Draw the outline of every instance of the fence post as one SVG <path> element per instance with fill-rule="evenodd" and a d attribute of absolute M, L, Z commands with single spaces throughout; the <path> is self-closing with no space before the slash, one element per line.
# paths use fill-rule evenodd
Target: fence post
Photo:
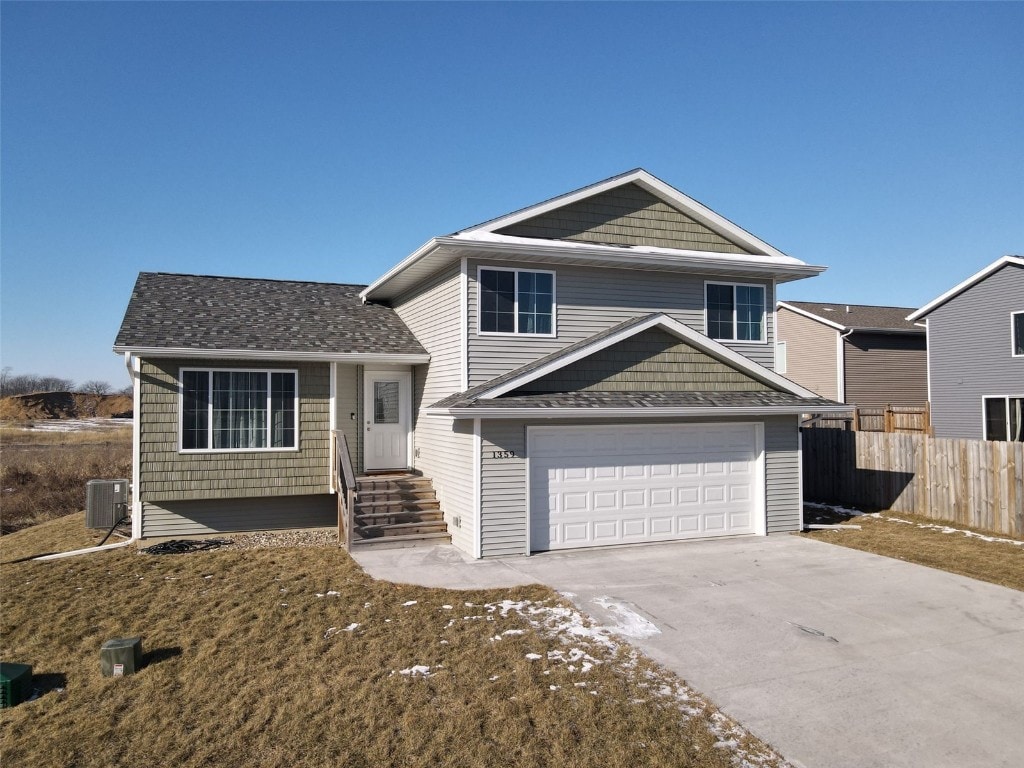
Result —
<path fill-rule="evenodd" d="M 852 420 L 853 431 L 857 432 L 860 431 L 860 416 L 859 407 L 854 407 L 853 412 L 853 422 Z"/>
<path fill-rule="evenodd" d="M 883 414 L 883 428 L 885 433 L 891 433 L 894 431 L 893 426 L 893 422 L 894 422 L 892 406 L 891 404 L 886 404 Z"/>

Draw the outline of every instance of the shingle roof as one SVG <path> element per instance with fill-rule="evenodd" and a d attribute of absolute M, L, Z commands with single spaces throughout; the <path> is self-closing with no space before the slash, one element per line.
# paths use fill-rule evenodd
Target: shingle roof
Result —
<path fill-rule="evenodd" d="M 792 306 L 823 319 L 842 326 L 846 329 L 887 331 L 887 330 L 925 333 L 925 329 L 905 319 L 917 308 L 815 302 L 785 301 L 780 303 Z"/>
<path fill-rule="evenodd" d="M 583 391 L 579 392 L 502 397 L 490 399 L 468 399 L 443 405 L 444 401 L 433 407 L 453 407 L 470 411 L 476 408 L 494 409 L 551 408 L 571 408 L 600 410 L 606 408 L 705 408 L 709 407 L 728 408 L 748 407 L 755 408 L 796 406 L 813 413 L 818 407 L 832 407 L 838 404 L 822 397 L 808 398 L 788 393 L 771 391 L 727 392 L 610 392 Z"/>
<path fill-rule="evenodd" d="M 366 286 L 341 284 L 160 273 L 140 273 L 115 342 L 115 348 L 222 350 L 340 354 L 426 354 L 424 349 L 392 309 L 378 304 L 363 304 L 358 293 Z"/>

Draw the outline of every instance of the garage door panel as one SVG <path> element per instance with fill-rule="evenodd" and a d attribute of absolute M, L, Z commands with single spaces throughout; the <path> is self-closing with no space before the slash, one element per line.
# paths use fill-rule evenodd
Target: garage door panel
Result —
<path fill-rule="evenodd" d="M 643 541 L 654 541 L 757 532 L 753 512 L 757 501 L 756 440 L 753 424 L 732 425 L 654 425 L 600 429 L 572 427 L 532 429 L 528 449 L 531 462 L 531 549 L 552 549 Z"/>

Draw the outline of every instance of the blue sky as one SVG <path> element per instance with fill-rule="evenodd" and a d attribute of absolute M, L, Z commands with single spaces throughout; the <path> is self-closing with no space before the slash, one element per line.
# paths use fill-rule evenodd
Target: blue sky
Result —
<path fill-rule="evenodd" d="M 823 276 L 782 286 L 780 298 L 919 306 L 1003 254 L 1024 252 L 1024 4 L 548 3 L 2 3 L 1 360 L 16 371 L 128 383 L 111 346 L 137 273 L 146 270 L 367 283 L 428 239 L 640 166 L 791 255 L 830 268 Z"/>

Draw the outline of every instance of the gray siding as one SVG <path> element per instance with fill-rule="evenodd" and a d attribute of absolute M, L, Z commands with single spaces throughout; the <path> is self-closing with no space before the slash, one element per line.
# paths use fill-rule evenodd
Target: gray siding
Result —
<path fill-rule="evenodd" d="M 732 253 L 749 253 L 736 244 L 668 204 L 636 184 L 630 183 L 499 230 L 500 234 L 516 236 L 628 245 L 635 245 Z"/>
<path fill-rule="evenodd" d="M 200 361 L 183 359 L 165 360 L 142 360 L 140 423 L 140 499 L 144 502 L 321 494 L 330 493 L 329 367 L 327 363 L 298 363 L 255 361 Z M 298 369 L 299 382 L 299 451 L 203 453 L 179 453 L 179 370 L 181 366 L 207 368 Z"/>
<path fill-rule="evenodd" d="M 1011 312 L 1024 311 L 1024 268 L 1014 265 L 1006 265 L 927 315 L 931 397 L 931 416 L 935 437 L 983 439 L 982 397 L 996 395 L 1024 395 L 1024 357 L 1012 357 L 1010 319 Z"/>
<path fill-rule="evenodd" d="M 143 538 L 177 537 L 229 532 L 256 531 L 314 527 L 337 527 L 337 496 L 324 494 L 283 497 L 218 499 L 185 501 L 163 501 L 158 504 L 143 502 Z"/>
<path fill-rule="evenodd" d="M 764 419 L 767 533 L 789 532 L 799 530 L 802 518 L 800 477 L 799 418 L 794 415 Z"/>
<path fill-rule="evenodd" d="M 361 472 L 363 468 L 362 457 L 362 446 L 363 430 L 359 427 L 362 423 L 362 385 L 363 365 L 336 364 L 336 423 L 335 428 L 345 434 L 353 464 L 356 472 Z M 354 420 L 351 414 L 355 414 Z"/>
<path fill-rule="evenodd" d="M 778 340 L 787 344 L 787 371 L 784 375 L 791 380 L 823 397 L 834 400 L 839 398 L 837 379 L 838 375 L 837 346 L 838 331 L 785 308 L 779 308 L 777 314 Z"/>
<path fill-rule="evenodd" d="M 461 289 L 459 268 L 456 264 L 413 291 L 392 302 L 396 311 L 431 356 L 430 364 L 415 366 L 413 381 L 414 440 L 412 461 L 416 469 L 432 479 L 455 545 L 471 555 L 475 549 L 473 472 L 474 448 L 471 422 L 458 423 L 449 418 L 422 416 L 420 410 L 449 395 L 461 391 L 462 364 Z M 454 525 L 458 517 L 460 526 Z"/>
<path fill-rule="evenodd" d="M 699 275 L 633 270 L 588 268 L 560 266 L 556 269 L 556 337 L 509 336 L 478 335 L 477 330 L 478 266 L 512 266 L 470 259 L 468 300 L 469 306 L 469 385 L 474 386 L 594 334 L 625 320 L 654 312 L 662 312 L 702 333 L 705 329 L 704 312 L 704 281 L 756 283 L 765 286 L 767 344 L 725 343 L 733 350 L 770 369 L 774 368 L 774 298 L 771 281 L 739 277 L 727 281 L 716 275 Z M 551 264 L 516 263 L 516 267 L 550 269 Z"/>
<path fill-rule="evenodd" d="M 527 509 L 526 428 L 530 422 L 519 420 L 485 421 L 481 425 L 481 554 L 486 557 L 526 553 L 528 545 Z M 768 533 L 799 530 L 801 518 L 798 420 L 796 416 L 764 417 L 765 465 L 765 496 Z M 644 420 L 617 421 L 613 422 L 545 420 L 543 426 L 612 423 L 625 425 L 652 423 Z M 515 458 L 493 458 L 494 451 L 513 451 Z M 658 423 L 687 423 L 686 419 L 667 419 Z M 717 421 L 750 421 L 750 418 L 725 418 Z"/>
<path fill-rule="evenodd" d="M 924 334 L 888 334 L 855 332 L 844 339 L 845 371 L 845 402 L 862 406 L 907 405 L 922 405 L 927 402 L 927 379 L 926 340 Z"/>
<path fill-rule="evenodd" d="M 767 391 L 768 386 L 695 348 L 660 328 L 652 328 L 573 363 L 518 389 L 512 394 L 587 391 L 621 392 L 626 391 L 688 391 L 697 392 L 720 391 Z"/>

